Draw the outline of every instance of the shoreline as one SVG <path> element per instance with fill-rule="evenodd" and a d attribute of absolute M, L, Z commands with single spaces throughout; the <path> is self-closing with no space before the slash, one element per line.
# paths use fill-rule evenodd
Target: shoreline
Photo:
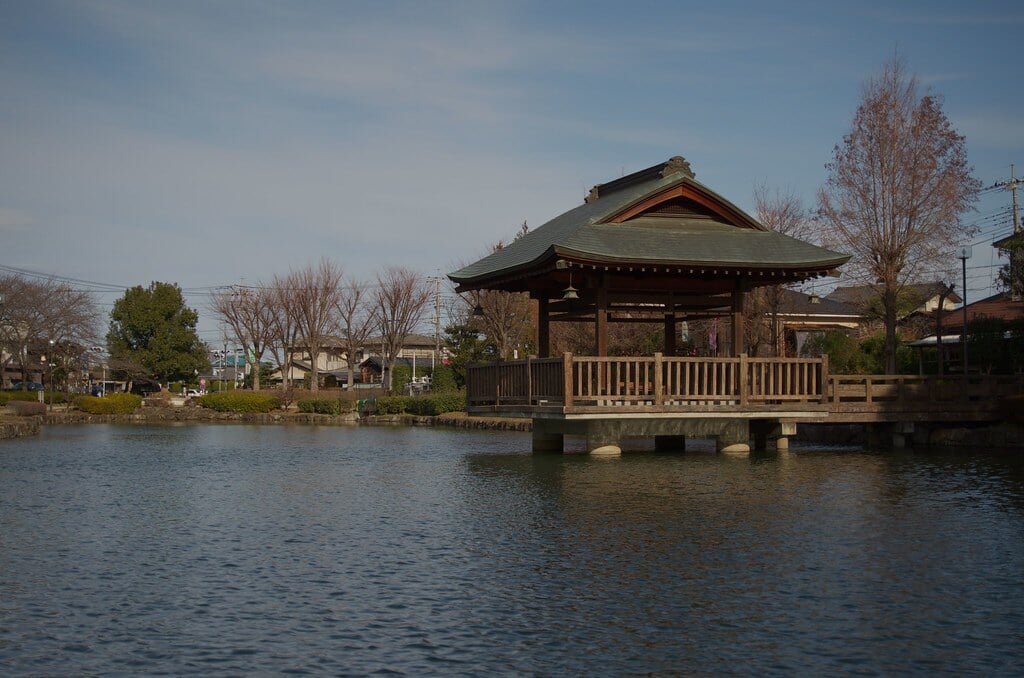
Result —
<path fill-rule="evenodd" d="M 145 407 L 134 413 L 101 415 L 75 411 L 53 412 L 29 417 L 7 416 L 0 415 L 0 440 L 36 436 L 44 425 L 115 424 L 215 423 L 222 424 L 356 426 L 402 426 L 447 427 L 457 429 L 532 432 L 532 420 L 523 418 L 471 417 L 464 412 L 453 412 L 435 416 L 401 415 L 360 415 L 354 412 L 341 415 L 310 414 L 291 411 L 277 411 L 269 413 L 226 413 L 196 408 L 172 407 Z M 989 447 L 1024 449 L 1024 426 L 1009 421 L 985 426 L 938 428 L 933 431 L 927 446 L 944 448 Z M 833 430 L 809 424 L 796 439 L 814 443 L 852 442 L 849 427 L 837 426 Z"/>

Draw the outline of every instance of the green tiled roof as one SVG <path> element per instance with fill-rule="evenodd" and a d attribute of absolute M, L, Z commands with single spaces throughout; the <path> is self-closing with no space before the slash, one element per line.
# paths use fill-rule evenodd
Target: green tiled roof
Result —
<path fill-rule="evenodd" d="M 690 172 L 681 169 L 662 177 L 660 171 L 667 163 L 595 188 L 596 198 L 564 213 L 505 247 L 449 275 L 456 283 L 471 284 L 530 268 L 554 257 L 573 258 L 602 263 L 642 264 L 654 263 L 687 266 L 738 266 L 762 269 L 791 269 L 830 268 L 846 262 L 849 257 L 766 229 L 736 207 L 695 180 Z M 697 215 L 639 217 L 620 223 L 608 223 L 616 215 L 650 197 L 681 184 L 688 184 L 727 211 L 735 212 L 746 223 L 735 225 Z"/>

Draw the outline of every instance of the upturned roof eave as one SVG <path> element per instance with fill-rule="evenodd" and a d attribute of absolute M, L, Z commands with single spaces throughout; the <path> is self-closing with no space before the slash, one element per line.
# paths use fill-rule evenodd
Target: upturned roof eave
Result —
<path fill-rule="evenodd" d="M 651 266 L 668 268 L 713 267 L 749 270 L 807 270 L 830 269 L 843 265 L 851 258 L 848 254 L 835 258 L 797 262 L 758 262 L 746 261 L 669 259 L 661 258 L 631 257 L 613 257 L 555 245 L 553 249 L 558 258 L 573 259 L 582 265 Z"/>
<path fill-rule="evenodd" d="M 846 263 L 850 259 L 849 255 L 826 259 L 798 262 L 768 262 L 662 259 L 610 257 L 553 244 L 540 256 L 528 262 L 494 272 L 473 276 L 458 276 L 454 273 L 449 275 L 450 279 L 457 284 L 456 291 L 461 292 L 479 289 L 487 285 L 501 284 L 548 273 L 555 268 L 558 260 L 565 260 L 582 267 L 645 267 L 669 269 L 700 269 L 702 273 L 711 269 L 751 272 L 762 271 L 790 271 L 796 273 L 810 273 L 830 271 Z"/>

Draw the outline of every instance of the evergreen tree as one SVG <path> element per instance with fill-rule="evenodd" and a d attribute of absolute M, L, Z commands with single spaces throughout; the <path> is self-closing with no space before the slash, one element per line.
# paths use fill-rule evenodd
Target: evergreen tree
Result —
<path fill-rule="evenodd" d="M 138 286 L 129 289 L 114 305 L 107 342 L 112 363 L 131 376 L 151 376 L 163 382 L 190 378 L 198 371 L 207 371 L 210 367 L 207 349 L 196 333 L 198 313 L 186 306 L 181 290 L 176 284 L 153 282 L 146 288 Z"/>

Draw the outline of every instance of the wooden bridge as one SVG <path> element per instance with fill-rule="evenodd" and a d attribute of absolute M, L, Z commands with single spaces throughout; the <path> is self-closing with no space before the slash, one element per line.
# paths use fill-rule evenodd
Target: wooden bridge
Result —
<path fill-rule="evenodd" d="M 975 375 L 944 378 L 906 375 L 829 375 L 828 358 L 796 359 L 733 357 L 584 357 L 567 353 L 562 356 L 473 365 L 467 371 L 467 411 L 477 415 L 528 417 L 534 420 L 534 450 L 561 449 L 563 435 L 584 435 L 591 452 L 619 452 L 619 441 L 626 437 L 653 437 L 660 449 L 681 445 L 685 437 L 714 437 L 723 451 L 748 451 L 751 434 L 759 448 L 774 437 L 777 447 L 785 447 L 800 423 L 859 423 L 886 426 L 897 445 L 917 427 L 940 423 L 996 421 L 1000 397 L 1024 392 L 1024 378 Z"/>

